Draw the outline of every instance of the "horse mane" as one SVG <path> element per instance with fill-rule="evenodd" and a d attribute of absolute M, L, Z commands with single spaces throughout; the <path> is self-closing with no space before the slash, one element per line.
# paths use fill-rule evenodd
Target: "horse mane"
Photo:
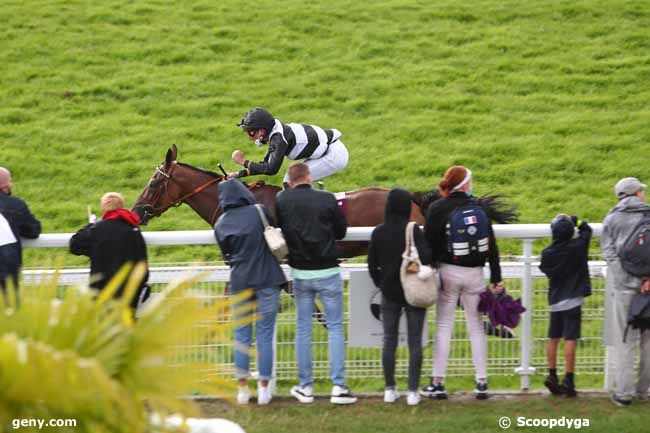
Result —
<path fill-rule="evenodd" d="M 360 188 L 346 192 L 346 194 L 351 194 L 356 193 L 360 191 L 389 191 L 389 189 L 388 188 L 378 187 L 363 187 L 365 188 Z"/>
<path fill-rule="evenodd" d="M 186 167 L 190 169 L 195 170 L 208 175 L 215 178 L 222 177 L 224 176 L 211 171 L 205 169 L 180 162 L 176 161 L 176 165 L 177 164 L 181 166 Z"/>
<path fill-rule="evenodd" d="M 505 202 L 506 196 L 498 195 L 484 195 L 477 198 L 478 203 L 484 208 L 489 218 L 494 221 L 500 224 L 506 224 L 518 221 L 518 213 L 515 206 Z M 421 191 L 412 193 L 413 200 L 419 207 L 423 215 L 426 217 L 427 210 L 432 203 L 443 197 L 438 189 L 428 191 Z"/>

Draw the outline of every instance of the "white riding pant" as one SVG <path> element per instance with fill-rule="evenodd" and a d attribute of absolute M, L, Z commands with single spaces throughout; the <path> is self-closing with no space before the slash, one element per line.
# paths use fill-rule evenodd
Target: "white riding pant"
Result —
<path fill-rule="evenodd" d="M 342 141 L 338 140 L 330 144 L 329 148 L 325 154 L 319 158 L 315 159 L 307 159 L 303 162 L 309 166 L 311 176 L 314 181 L 319 180 L 343 170 L 347 166 L 349 158 L 349 153 Z M 286 173 L 282 182 L 288 183 L 288 173 Z"/>
<path fill-rule="evenodd" d="M 475 367 L 477 379 L 487 379 L 487 338 L 484 331 L 482 314 L 477 310 L 480 299 L 480 293 L 485 290 L 486 286 L 482 267 L 464 267 L 442 263 L 439 268 L 442 282 L 442 289 L 439 294 L 436 306 L 436 332 L 433 377 L 445 378 L 450 350 L 450 345 L 454 323 L 454 316 L 459 296 L 464 310 L 471 347 L 473 362 Z"/>

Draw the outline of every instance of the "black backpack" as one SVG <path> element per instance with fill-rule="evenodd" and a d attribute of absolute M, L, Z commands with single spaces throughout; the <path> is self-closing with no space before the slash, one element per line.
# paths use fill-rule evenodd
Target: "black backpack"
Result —
<path fill-rule="evenodd" d="M 650 276 L 650 212 L 646 211 L 640 221 L 625 241 L 618 253 L 623 269 L 633 275 L 640 277 Z"/>
<path fill-rule="evenodd" d="M 623 340 L 625 342 L 629 328 L 638 329 L 642 332 L 645 330 L 650 329 L 650 293 L 638 293 L 633 296 L 628 310 L 627 325 L 625 329 Z"/>
<path fill-rule="evenodd" d="M 450 214 L 446 225 L 447 249 L 453 264 L 464 266 L 475 266 L 486 258 L 489 252 L 489 232 L 490 222 L 485 212 L 476 200 L 472 200 L 469 204 L 455 209 Z"/>

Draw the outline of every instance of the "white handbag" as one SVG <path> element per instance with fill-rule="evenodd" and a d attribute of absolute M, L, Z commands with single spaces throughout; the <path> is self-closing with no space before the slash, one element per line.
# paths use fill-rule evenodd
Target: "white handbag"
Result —
<path fill-rule="evenodd" d="M 269 225 L 260 204 L 256 204 L 255 206 L 261 218 L 264 228 L 264 236 L 267 244 L 272 254 L 279 260 L 284 259 L 288 254 L 288 248 L 282 232 L 274 227 Z"/>
<path fill-rule="evenodd" d="M 405 249 L 402 256 L 402 261 L 400 269 L 400 279 L 404 292 L 405 298 L 408 304 L 415 307 L 426 308 L 432 305 L 436 302 L 440 285 L 440 277 L 437 269 L 422 265 L 414 240 L 414 234 L 415 222 L 408 222 L 405 232 Z"/>

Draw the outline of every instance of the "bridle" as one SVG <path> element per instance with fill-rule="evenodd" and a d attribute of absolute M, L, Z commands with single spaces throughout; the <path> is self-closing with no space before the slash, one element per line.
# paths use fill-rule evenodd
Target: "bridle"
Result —
<path fill-rule="evenodd" d="M 151 204 L 147 204 L 143 205 L 143 213 L 147 220 L 153 217 L 159 216 L 170 208 L 179 206 L 188 199 L 213 185 L 222 181 L 226 176 L 218 176 L 198 186 L 188 193 L 175 200 L 169 200 L 172 202 L 165 206 L 155 207 Z M 165 179 L 162 186 L 155 191 L 149 203 L 158 203 L 164 192 L 169 199 L 168 185 L 170 181 L 182 186 L 172 177 L 174 170 L 177 164 L 174 160 L 168 173 L 163 170 L 163 164 L 156 167 L 156 172 L 163 176 Z M 216 206 L 211 218 L 211 223 L 213 224 L 220 206 Z"/>

